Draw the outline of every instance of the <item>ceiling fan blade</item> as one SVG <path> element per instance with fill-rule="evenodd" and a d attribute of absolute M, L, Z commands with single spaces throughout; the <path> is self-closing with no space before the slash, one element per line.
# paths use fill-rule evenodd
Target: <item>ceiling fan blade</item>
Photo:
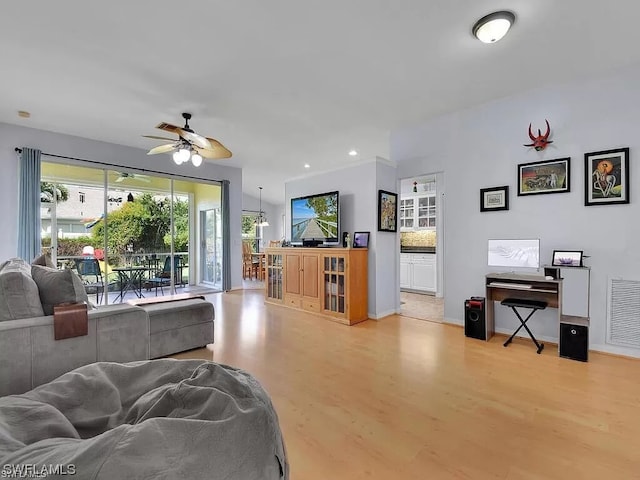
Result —
<path fill-rule="evenodd" d="M 194 148 L 202 157 L 212 159 L 223 159 L 232 157 L 232 152 L 227 149 L 221 143 L 217 141 L 212 139 L 208 139 L 212 146 L 212 147 L 207 149 L 194 146 Z"/>
<path fill-rule="evenodd" d="M 153 148 L 147 152 L 147 155 L 151 155 L 165 153 L 169 152 L 176 149 L 177 145 L 176 141 L 174 143 L 162 145 Z"/>
<path fill-rule="evenodd" d="M 183 129 L 177 126 L 163 122 L 162 122 L 156 126 L 156 128 L 172 133 L 182 136 L 182 135 L 184 131 Z"/>
<path fill-rule="evenodd" d="M 120 182 L 124 181 L 125 177 L 121 176 L 119 176 L 119 177 L 115 179 L 115 183 L 122 183 Z"/>
<path fill-rule="evenodd" d="M 211 145 L 208 139 L 194 132 L 189 132 L 183 129 L 181 136 L 196 146 L 203 148 L 210 148 Z"/>
<path fill-rule="evenodd" d="M 158 136 L 150 135 L 142 135 L 142 137 L 154 139 L 165 140 L 172 141 L 176 141 L 176 139 L 172 139 L 172 138 Z"/>

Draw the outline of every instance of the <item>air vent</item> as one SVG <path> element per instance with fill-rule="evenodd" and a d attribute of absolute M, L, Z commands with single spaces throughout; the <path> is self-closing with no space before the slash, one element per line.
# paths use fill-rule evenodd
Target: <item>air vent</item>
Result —
<path fill-rule="evenodd" d="M 610 279 L 608 296 L 607 341 L 612 344 L 628 347 L 640 348 L 640 281 L 620 279 Z"/>

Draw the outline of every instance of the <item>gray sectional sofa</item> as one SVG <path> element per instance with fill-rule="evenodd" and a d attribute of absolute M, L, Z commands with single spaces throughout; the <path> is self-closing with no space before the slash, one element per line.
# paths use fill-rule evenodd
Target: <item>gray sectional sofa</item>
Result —
<path fill-rule="evenodd" d="M 152 359 L 214 343 L 214 310 L 212 304 L 202 299 L 190 299 L 139 306 L 125 304 L 102 306 L 88 310 L 88 335 L 60 340 L 54 340 L 53 306 L 65 302 L 89 302 L 81 281 L 73 271 L 55 269 L 38 265 L 31 265 L 20 259 L 10 259 L 0 265 L 0 396 L 23 393 L 80 366 L 100 361 L 125 362 Z"/>

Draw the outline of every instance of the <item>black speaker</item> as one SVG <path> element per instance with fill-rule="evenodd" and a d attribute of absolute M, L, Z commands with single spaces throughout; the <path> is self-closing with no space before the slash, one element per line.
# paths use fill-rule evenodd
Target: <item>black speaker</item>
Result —
<path fill-rule="evenodd" d="M 465 336 L 472 338 L 483 340 L 487 340 L 485 307 L 485 297 L 472 297 L 465 301 Z"/>
<path fill-rule="evenodd" d="M 349 236 L 349 232 L 343 232 L 342 237 L 342 246 L 343 248 L 347 248 L 347 243 L 346 238 L 348 234 Z"/>
<path fill-rule="evenodd" d="M 579 325 L 567 323 L 560 323 L 559 356 L 565 358 L 586 362 L 588 361 L 588 326 L 584 325 Z"/>

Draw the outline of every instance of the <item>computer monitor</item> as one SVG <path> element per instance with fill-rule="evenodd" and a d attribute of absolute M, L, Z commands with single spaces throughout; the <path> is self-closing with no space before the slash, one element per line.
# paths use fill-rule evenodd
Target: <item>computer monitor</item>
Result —
<path fill-rule="evenodd" d="M 539 239 L 488 239 L 488 266 L 515 268 L 539 268 L 540 248 L 540 243 Z"/>

